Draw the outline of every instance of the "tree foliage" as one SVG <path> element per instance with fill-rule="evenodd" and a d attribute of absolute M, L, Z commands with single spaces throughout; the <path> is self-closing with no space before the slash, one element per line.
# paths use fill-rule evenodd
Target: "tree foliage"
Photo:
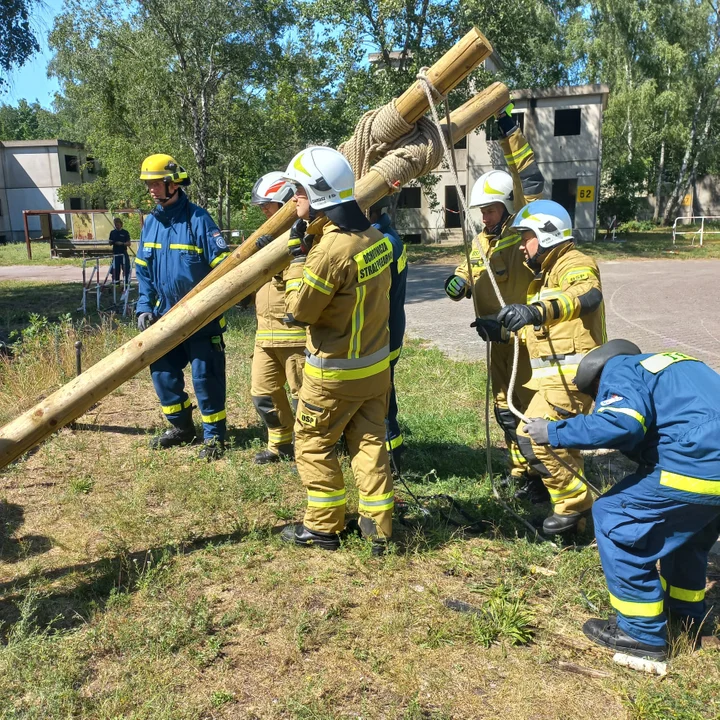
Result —
<path fill-rule="evenodd" d="M 717 7 L 707 0 L 600 0 L 587 7 L 584 48 L 587 54 L 586 76 L 590 82 L 607 82 L 610 86 L 609 104 L 604 120 L 604 195 L 615 207 L 624 206 L 628 216 L 636 211 L 635 197 L 654 192 L 658 199 L 655 217 L 671 223 L 681 200 L 699 173 L 714 169 L 718 156 L 711 151 L 716 146 L 720 73 L 720 26 Z"/>
<path fill-rule="evenodd" d="M 61 117 L 55 113 L 44 108 L 37 102 L 31 104 L 22 98 L 16 106 L 5 104 L 0 104 L 0 140 L 31 140 L 61 137 L 68 140 L 73 139 L 65 133 L 70 129 L 64 127 Z"/>
<path fill-rule="evenodd" d="M 362 113 L 396 97 L 411 84 L 420 68 L 431 64 L 475 24 L 492 42 L 501 67 L 495 77 L 481 69 L 472 74 L 475 88 L 499 78 L 512 87 L 536 88 L 580 82 L 607 83 L 611 88 L 603 129 L 603 204 L 614 213 L 629 218 L 637 212 L 639 196 L 656 192 L 660 197 L 656 218 L 670 220 L 683 195 L 700 174 L 720 168 L 718 132 L 720 64 L 718 54 L 719 24 L 715 0 L 518 0 L 504 5 L 473 0 L 131 0 L 67 0 L 49 39 L 55 54 L 50 69 L 62 85 L 52 114 L 36 105 L 0 106 L 0 135 L 16 140 L 51 134 L 85 143 L 102 164 L 102 190 L 110 204 L 136 204 L 148 201 L 137 175 L 142 157 L 155 152 L 169 152 L 192 173 L 191 194 L 227 224 L 229 209 L 247 208 L 251 187 L 260 174 L 282 167 L 295 152 L 310 143 L 338 144 L 350 134 Z M 463 102 L 473 84 L 467 83 L 450 96 L 453 105 Z M 244 212 L 231 222 L 253 223 L 254 214 Z M 98 189 L 74 188 L 95 200 Z"/>
<path fill-rule="evenodd" d="M 7 86 L 7 79 L 2 76 L 8 73 L 14 68 L 22 66 L 34 53 L 38 52 L 40 48 L 30 22 L 30 13 L 33 7 L 37 5 L 37 0 L 0 0 L 0 62 L 0 92 Z"/>

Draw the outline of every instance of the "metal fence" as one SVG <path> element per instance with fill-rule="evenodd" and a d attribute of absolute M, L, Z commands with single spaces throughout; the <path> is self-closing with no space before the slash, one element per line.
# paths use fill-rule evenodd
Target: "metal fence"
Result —
<path fill-rule="evenodd" d="M 712 230 L 704 228 L 706 220 L 714 220 L 720 222 L 720 216 L 683 216 L 681 217 L 676 217 L 674 222 L 672 231 L 673 241 L 673 245 L 676 244 L 676 237 L 685 237 L 690 236 L 693 247 L 696 239 L 699 239 L 699 246 L 703 246 L 703 240 L 706 235 L 720 235 L 720 230 Z M 693 225 L 692 229 L 684 230 L 678 230 L 678 221 L 691 221 Z M 700 228 L 694 227 L 696 219 L 700 221 Z"/>

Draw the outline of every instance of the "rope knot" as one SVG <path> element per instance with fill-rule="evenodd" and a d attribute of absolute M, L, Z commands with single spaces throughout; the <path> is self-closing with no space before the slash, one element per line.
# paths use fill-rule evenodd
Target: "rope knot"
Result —
<path fill-rule="evenodd" d="M 424 83 L 429 89 L 433 97 L 436 98 L 438 103 L 446 100 L 448 96 L 441 93 L 434 85 L 427 75 L 430 68 L 428 67 L 421 67 L 416 75 L 416 79 Z"/>

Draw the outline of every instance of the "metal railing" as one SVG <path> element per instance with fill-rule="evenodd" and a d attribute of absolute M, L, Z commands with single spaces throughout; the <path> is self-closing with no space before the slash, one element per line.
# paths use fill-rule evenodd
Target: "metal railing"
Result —
<path fill-rule="evenodd" d="M 675 245 L 677 236 L 691 236 L 691 246 L 694 246 L 696 237 L 699 237 L 699 246 L 703 246 L 703 240 L 705 235 L 712 235 L 716 234 L 720 235 L 720 230 L 705 230 L 705 220 L 715 220 L 720 221 L 720 216 L 682 216 L 675 218 L 672 231 L 673 241 L 673 245 Z M 679 221 L 694 221 L 700 219 L 700 229 L 695 228 L 685 231 L 678 231 L 677 226 Z"/>
<path fill-rule="evenodd" d="M 112 291 L 112 304 L 109 310 L 120 311 L 123 316 L 128 316 L 135 303 L 131 301 L 130 297 L 133 275 L 134 264 L 130 263 L 128 276 L 124 272 L 124 267 L 119 268 L 117 284 L 114 280 L 113 273 L 113 266 L 117 260 L 122 262 L 125 256 L 124 254 L 113 254 L 111 263 L 108 267 L 105 279 L 101 281 L 101 269 L 100 260 L 106 260 L 108 256 L 83 258 L 82 267 L 83 288 L 81 304 L 77 311 L 82 311 L 85 316 L 88 312 L 87 298 L 90 293 L 94 291 L 95 297 L 96 312 L 101 312 L 101 306 L 102 292 L 109 286 Z M 121 272 L 123 276 L 122 285 L 119 285 L 119 276 Z M 87 276 L 88 265 L 92 267 L 89 278 Z M 118 290 L 122 291 L 118 300 Z"/>

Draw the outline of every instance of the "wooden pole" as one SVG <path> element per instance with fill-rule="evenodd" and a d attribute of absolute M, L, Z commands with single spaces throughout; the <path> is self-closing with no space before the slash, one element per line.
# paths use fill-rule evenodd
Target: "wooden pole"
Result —
<path fill-rule="evenodd" d="M 29 410 L 0 429 L 0 468 L 12 462 L 61 427 L 81 416 L 87 409 L 226 310 L 260 287 L 289 264 L 291 259 L 287 252 L 287 243 L 280 239 L 270 244 L 216 280 L 210 287 L 185 299 L 156 323 Z M 484 91 L 450 115 L 455 142 L 477 127 L 507 104 L 507 88 L 498 83 Z M 366 207 L 385 196 L 390 189 L 385 179 L 372 169 L 363 179 L 363 203 Z"/>
<path fill-rule="evenodd" d="M 476 123 L 477 116 L 484 114 L 486 119 L 496 114 L 510 103 L 509 90 L 504 84 L 496 82 L 476 95 L 451 113 L 452 136 L 448 135 L 448 141 L 453 143 L 465 136 L 483 122 Z M 257 252 L 255 241 L 260 235 L 269 234 L 276 238 L 289 229 L 296 219 L 294 203 L 287 203 L 257 230 L 210 274 L 181 300 L 177 307 L 190 297 L 211 285 L 215 279 L 222 276 Z M 388 189 L 382 177 L 372 170 L 356 183 L 355 196 L 360 207 L 365 210 L 388 193 Z M 447 134 L 445 120 L 441 123 Z"/>
<path fill-rule="evenodd" d="M 472 72 L 486 58 L 492 53 L 492 45 L 477 28 L 473 28 L 426 72 L 427 76 L 437 90 L 444 95 L 454 88 Z M 178 305 L 188 297 L 199 292 L 256 252 L 255 242 L 261 235 L 270 234 L 275 238 L 289 229 L 296 219 L 293 205 L 289 203 L 283 207 L 247 238 L 245 242 L 240 246 L 193 289 Z M 413 124 L 429 110 L 426 95 L 419 80 L 395 101 L 396 108 L 406 122 Z M 362 205 L 362 178 L 356 186 L 356 198 L 363 209 L 370 206 L 372 202 Z"/>

